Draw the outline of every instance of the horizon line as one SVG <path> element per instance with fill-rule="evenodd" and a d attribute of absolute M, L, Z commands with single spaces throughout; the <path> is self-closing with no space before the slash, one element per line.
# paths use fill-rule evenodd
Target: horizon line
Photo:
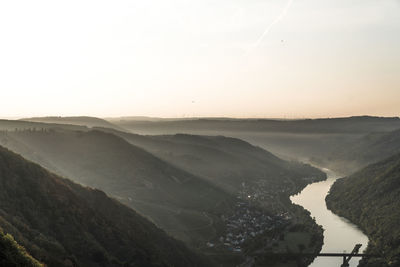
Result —
<path fill-rule="evenodd" d="M 334 119 L 357 118 L 367 117 L 374 118 L 395 118 L 399 119 L 400 117 L 395 115 L 389 116 L 371 115 L 364 114 L 360 115 L 335 116 L 307 117 L 256 117 L 240 117 L 218 116 L 195 116 L 187 117 L 179 116 L 175 117 L 139 116 L 128 116 L 105 116 L 79 115 L 71 115 L 62 116 L 58 115 L 40 116 L 35 116 L 31 117 L 27 116 L 0 116 L 0 119 L 5 120 L 16 120 L 46 118 L 75 118 L 84 117 L 97 118 L 106 120 L 127 119 L 140 119 L 144 121 L 147 119 L 152 120 L 158 119 L 159 120 L 197 120 L 201 119 L 230 120 L 307 120 L 330 119 Z"/>

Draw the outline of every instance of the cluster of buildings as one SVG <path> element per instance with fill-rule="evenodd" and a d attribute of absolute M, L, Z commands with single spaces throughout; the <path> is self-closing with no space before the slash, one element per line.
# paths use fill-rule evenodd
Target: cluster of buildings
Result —
<path fill-rule="evenodd" d="M 228 217 L 222 217 L 226 224 L 226 230 L 225 235 L 219 238 L 219 242 L 223 244 L 228 250 L 239 252 L 242 250 L 243 245 L 247 240 L 255 237 L 266 231 L 269 231 L 286 224 L 291 220 L 291 216 L 285 212 L 274 212 L 274 215 L 268 213 L 263 209 L 259 208 L 260 203 L 265 202 L 276 203 L 276 198 L 277 192 L 263 184 L 259 183 L 248 185 L 243 182 L 241 189 L 238 194 L 238 201 L 236 205 L 234 213 Z M 214 248 L 214 244 L 209 242 L 207 245 Z"/>
<path fill-rule="evenodd" d="M 247 183 L 243 182 L 237 196 L 237 202 L 233 214 L 226 216 L 222 216 L 226 226 L 226 230 L 223 236 L 219 237 L 218 241 L 214 242 L 209 242 L 206 244 L 209 248 L 220 247 L 236 252 L 241 252 L 246 241 L 254 238 L 262 234 L 266 231 L 270 231 L 281 227 L 290 224 L 292 219 L 289 213 L 284 211 L 278 200 L 278 195 L 287 191 L 292 190 L 293 185 L 288 182 L 278 185 L 261 180 L 254 183 Z"/>
<path fill-rule="evenodd" d="M 283 193 L 292 191 L 292 184 L 288 181 L 282 181 L 280 185 L 276 185 L 273 183 L 268 182 L 264 180 L 260 180 L 254 183 L 247 183 L 243 182 L 240 190 L 238 194 L 238 197 L 243 200 L 251 201 L 268 202 L 275 202 L 277 195 Z"/>
<path fill-rule="evenodd" d="M 239 201 L 236 205 L 235 211 L 233 215 L 224 219 L 226 223 L 226 232 L 225 236 L 220 237 L 220 242 L 224 244 L 228 249 L 235 251 L 241 251 L 242 244 L 247 240 L 256 236 L 263 233 L 264 231 L 272 229 L 274 226 L 274 220 L 271 216 L 267 215 L 258 209 L 251 206 L 250 202 Z"/>

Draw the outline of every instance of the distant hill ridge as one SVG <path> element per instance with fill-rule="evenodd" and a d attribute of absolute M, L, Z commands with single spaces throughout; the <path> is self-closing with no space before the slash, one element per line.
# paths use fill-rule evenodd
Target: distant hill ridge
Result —
<path fill-rule="evenodd" d="M 32 121 L 12 120 L 8 120 L 0 119 L 0 131 L 13 131 L 30 130 L 42 130 L 47 129 L 45 130 L 53 129 L 57 129 L 78 130 L 85 130 L 89 129 L 85 126 L 81 126 L 72 124 L 53 123 L 37 122 Z"/>
<path fill-rule="evenodd" d="M 200 131 L 208 132 L 213 131 L 223 131 L 227 132 L 231 131 L 240 132 L 276 132 L 299 133 L 366 133 L 376 131 L 391 131 L 400 128 L 400 118 L 396 117 L 355 116 L 355 117 L 334 118 L 314 119 L 285 120 L 269 119 L 231 119 L 200 118 L 188 120 L 153 120 L 149 121 L 143 120 L 132 120 L 126 119 L 116 120 L 112 120 L 114 124 L 138 133 L 158 134 L 163 133 L 197 133 Z"/>
<path fill-rule="evenodd" d="M 46 123 L 69 124 L 82 126 L 86 126 L 90 128 L 95 127 L 105 127 L 110 128 L 123 129 L 111 123 L 106 120 L 100 118 L 87 116 L 82 116 L 64 117 L 50 116 L 48 117 L 35 117 L 19 119 L 23 121 L 38 122 Z"/>

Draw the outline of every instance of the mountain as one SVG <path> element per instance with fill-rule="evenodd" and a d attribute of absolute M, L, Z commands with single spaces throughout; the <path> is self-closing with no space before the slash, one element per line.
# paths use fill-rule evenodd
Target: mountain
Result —
<path fill-rule="evenodd" d="M 24 121 L 35 122 L 47 123 L 60 124 L 64 124 L 73 125 L 86 126 L 90 128 L 95 127 L 100 127 L 113 128 L 117 129 L 122 130 L 122 128 L 115 125 L 106 120 L 94 117 L 85 116 L 63 117 L 56 117 L 52 116 L 54 117 L 36 117 L 20 119 Z"/>
<path fill-rule="evenodd" d="M 400 229 L 398 226 L 400 219 L 400 153 L 387 159 L 374 164 L 370 165 L 348 177 L 337 180 L 332 187 L 329 194 L 326 199 L 328 208 L 356 224 L 367 234 L 370 239 L 368 253 L 381 255 L 379 259 L 372 258 L 368 260 L 364 260 L 363 266 L 400 266 Z"/>
<path fill-rule="evenodd" d="M 331 153 L 323 163 L 325 166 L 343 170 L 348 172 L 362 168 L 372 163 L 377 162 L 394 155 L 400 152 L 400 129 L 389 132 L 376 132 L 365 135 L 344 147 L 340 147 Z"/>
<path fill-rule="evenodd" d="M 32 256 L 48 266 L 209 266 L 210 263 L 188 249 L 180 242 L 169 237 L 161 230 L 129 208 L 110 198 L 104 193 L 96 189 L 86 188 L 51 173 L 36 164 L 32 163 L 0 146 L 0 226 L 7 233 L 13 236 L 18 243 L 25 247 Z"/>
<path fill-rule="evenodd" d="M 127 142 L 121 138 L 111 134 L 99 131 L 90 131 L 86 132 L 61 130 L 51 131 L 24 131 L 4 133 L 0 139 L 0 143 L 12 150 L 62 176 L 72 179 L 78 183 L 102 190 L 136 210 L 150 219 L 157 225 L 175 237 L 195 246 L 200 242 L 204 243 L 209 239 L 214 237 L 219 228 L 220 214 L 229 210 L 234 199 L 231 195 L 211 184 L 154 156 L 148 152 Z"/>
<path fill-rule="evenodd" d="M 277 188 L 278 190 L 283 188 L 288 184 L 295 184 L 296 186 L 304 186 L 309 183 L 312 178 L 318 179 L 324 176 L 322 172 L 315 168 L 304 164 L 282 160 L 271 153 L 259 147 L 254 146 L 240 139 L 221 136 L 205 136 L 181 134 L 171 135 L 145 136 L 133 134 L 107 129 L 101 129 L 104 131 L 108 131 L 122 137 L 129 142 L 150 152 L 160 158 L 180 168 L 192 173 L 228 190 L 233 193 L 237 193 L 242 187 L 243 183 L 254 183 L 260 181 L 267 182 L 269 186 Z"/>

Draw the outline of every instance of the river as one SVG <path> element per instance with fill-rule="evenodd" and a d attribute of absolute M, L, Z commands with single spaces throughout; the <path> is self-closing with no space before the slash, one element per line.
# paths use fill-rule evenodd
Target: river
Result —
<path fill-rule="evenodd" d="M 325 198 L 335 180 L 339 178 L 335 173 L 327 169 L 322 170 L 327 173 L 327 179 L 326 181 L 314 183 L 309 185 L 298 194 L 291 197 L 291 201 L 294 203 L 302 206 L 306 209 L 311 212 L 311 216 L 315 218 L 316 222 L 324 228 L 324 244 L 321 252 L 329 253 L 330 252 L 337 252 L 342 253 L 343 251 L 350 252 L 356 244 L 363 244 L 360 252 L 367 248 L 368 238 L 356 226 L 345 219 L 336 215 L 327 209 L 325 202 Z M 337 257 L 317 257 L 309 267 L 339 267 L 344 259 Z M 353 258 L 350 262 L 350 267 L 357 267 L 360 258 Z"/>

